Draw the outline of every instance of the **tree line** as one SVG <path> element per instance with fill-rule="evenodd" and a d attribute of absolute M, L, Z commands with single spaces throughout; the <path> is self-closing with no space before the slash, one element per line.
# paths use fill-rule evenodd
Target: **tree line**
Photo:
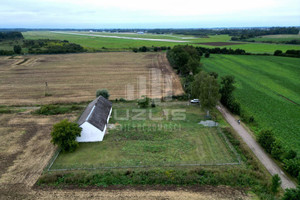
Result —
<path fill-rule="evenodd" d="M 64 40 L 62 41 L 60 40 L 40 39 L 38 40 L 24 40 L 23 45 L 23 47 L 28 48 L 28 53 L 35 54 L 48 54 L 67 53 L 73 53 L 84 52 L 85 50 L 81 45 L 73 43 L 68 42 L 70 41 Z"/>
<path fill-rule="evenodd" d="M 287 50 L 284 54 L 281 50 L 277 50 L 274 52 L 274 56 L 278 56 L 293 57 L 300 57 L 300 50 Z"/>
<path fill-rule="evenodd" d="M 227 34 L 233 37 L 230 39 L 233 41 L 241 41 L 245 40 L 259 36 L 266 35 L 287 34 L 298 34 L 299 32 L 299 28 L 293 27 L 271 27 L 273 28 L 260 29 L 256 28 L 250 29 L 228 29 L 220 31 L 221 34 Z"/>
<path fill-rule="evenodd" d="M 218 78 L 218 74 L 215 72 L 207 73 L 203 71 L 202 72 L 200 60 L 203 53 L 202 51 L 207 49 L 205 48 L 199 48 L 187 45 L 178 45 L 173 48 L 167 52 L 167 57 L 172 67 L 181 75 L 182 79 L 183 87 L 185 91 L 190 97 L 199 99 L 202 106 L 208 111 L 214 107 L 215 107 L 219 100 L 225 106 L 231 111 L 236 114 L 240 114 L 241 112 L 240 105 L 234 97 L 233 92 L 235 88 L 234 85 L 235 81 L 233 76 L 227 76 L 221 77 L 221 81 L 219 85 Z M 208 58 L 209 54 L 205 53 L 205 57 Z M 209 112 L 206 113 L 209 115 Z"/>
<path fill-rule="evenodd" d="M 272 130 L 264 130 L 259 133 L 257 140 L 264 149 L 275 159 L 283 163 L 283 168 L 292 176 L 299 179 L 298 180 L 300 183 L 300 158 L 297 156 L 297 152 L 292 149 L 287 149 L 283 146 L 281 141 L 275 137 Z"/>
<path fill-rule="evenodd" d="M 181 76 L 184 90 L 188 95 L 188 97 L 199 99 L 202 107 L 207 110 L 207 115 L 209 115 L 209 111 L 216 106 L 219 101 L 233 113 L 241 116 L 245 119 L 246 114 L 241 111 L 240 103 L 234 98 L 235 82 L 235 78 L 229 75 L 220 77 L 220 83 L 218 80 L 218 74 L 214 72 L 207 73 L 201 70 L 200 58 L 201 58 L 199 51 L 193 46 L 185 46 L 177 45 L 172 50 L 168 51 L 167 56 L 171 65 Z M 268 130 L 265 130 L 260 132 L 257 139 L 263 148 L 275 159 L 283 163 L 284 169 L 292 176 L 300 180 L 300 159 L 295 151 L 284 147 L 279 139 L 275 138 L 272 131 Z M 188 63 L 192 61 L 190 60 L 197 61 L 197 70 L 193 70 Z M 247 117 L 247 122 L 251 123 L 254 122 L 254 117 Z"/>
<path fill-rule="evenodd" d="M 36 40 L 22 40 L 23 45 L 15 45 L 14 44 L 13 51 L 9 50 L 0 50 L 0 55 L 6 55 L 21 54 L 22 52 L 22 48 L 26 48 L 28 49 L 28 53 L 33 54 L 48 54 L 69 53 L 75 53 L 84 52 L 86 51 L 82 46 L 78 44 L 72 43 L 66 40 L 61 41 L 61 40 L 40 39 Z"/>
<path fill-rule="evenodd" d="M 13 31 L 15 32 L 0 32 L 0 41 L 7 40 L 11 40 L 24 39 L 24 38 L 21 32 Z"/>
<path fill-rule="evenodd" d="M 149 47 L 144 46 L 137 48 L 133 48 L 132 51 L 136 53 L 137 52 L 157 52 L 162 51 L 169 50 L 172 48 L 168 46 L 169 47 L 165 46 L 155 46 Z"/>

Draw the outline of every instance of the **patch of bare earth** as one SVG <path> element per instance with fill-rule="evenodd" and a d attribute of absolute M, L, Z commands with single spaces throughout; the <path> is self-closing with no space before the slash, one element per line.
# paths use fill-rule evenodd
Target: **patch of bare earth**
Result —
<path fill-rule="evenodd" d="M 164 95 L 175 95 L 183 93 L 179 78 L 170 67 L 165 53 L 142 53 L 120 52 L 114 52 L 112 53 L 90 53 L 76 54 L 54 55 L 33 55 L 12 57 L 0 57 L 0 104 L 9 105 L 26 105 L 45 104 L 61 102 L 74 102 L 89 101 L 94 98 L 97 89 L 105 88 L 109 90 L 111 99 L 132 96 L 132 98 L 139 98 L 143 93 L 150 97 L 160 97 Z M 46 92 L 52 96 L 44 96 Z M 46 88 L 46 81 L 48 86 Z"/>

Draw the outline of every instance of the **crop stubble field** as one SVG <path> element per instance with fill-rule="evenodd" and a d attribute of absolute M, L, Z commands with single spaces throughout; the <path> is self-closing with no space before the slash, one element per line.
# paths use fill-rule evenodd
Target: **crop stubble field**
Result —
<path fill-rule="evenodd" d="M 94 98 L 97 89 L 106 88 L 111 95 L 111 99 L 123 97 L 124 98 L 130 94 L 134 98 L 139 98 L 143 93 L 152 98 L 154 97 L 159 98 L 164 95 L 178 95 L 183 92 L 179 78 L 173 71 L 168 62 L 164 53 L 143 53 L 117 52 L 115 53 L 94 53 L 59 55 L 33 55 L 27 56 L 5 57 L 0 57 L 0 78 L 1 82 L 0 89 L 0 104 L 7 105 L 44 104 L 53 103 L 90 101 Z M 48 86 L 47 92 L 52 96 L 45 96 L 46 87 L 44 82 L 47 82 Z M 141 91 L 138 87 L 143 87 Z M 139 86 L 144 83 L 145 85 Z M 142 82 L 137 81 L 142 80 Z"/>
<path fill-rule="evenodd" d="M 267 56 L 243 56 L 221 55 L 212 55 L 211 58 L 202 60 L 204 69 L 208 71 L 214 71 L 220 74 L 218 76 L 231 75 L 235 76 L 237 82 L 236 84 L 237 88 L 235 94 L 243 109 L 247 112 L 249 116 L 253 115 L 255 119 L 260 125 L 254 130 L 257 134 L 261 129 L 273 129 L 275 134 L 283 143 L 287 147 L 295 150 L 300 154 L 300 78 L 300 61 L 298 58 L 294 58 Z"/>

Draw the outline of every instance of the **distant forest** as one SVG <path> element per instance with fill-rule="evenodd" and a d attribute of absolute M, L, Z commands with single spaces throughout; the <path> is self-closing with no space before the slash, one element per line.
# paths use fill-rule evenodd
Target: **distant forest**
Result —
<path fill-rule="evenodd" d="M 9 41 L 9 42 L 13 47 L 13 51 L 9 50 L 0 50 L 0 55 L 7 55 L 20 54 L 25 52 L 21 48 L 26 48 L 29 54 L 47 54 L 68 53 L 72 53 L 85 52 L 85 50 L 81 45 L 72 43 L 66 40 L 60 41 L 62 40 L 37 39 L 39 40 L 25 40 L 21 32 L 14 31 L 12 32 L 0 32 L 0 42 L 2 42 Z"/>
<path fill-rule="evenodd" d="M 15 32 L 0 32 L 0 41 L 7 40 L 13 40 L 20 39 L 24 39 L 24 38 L 21 32 L 17 32 L 13 31 Z"/>

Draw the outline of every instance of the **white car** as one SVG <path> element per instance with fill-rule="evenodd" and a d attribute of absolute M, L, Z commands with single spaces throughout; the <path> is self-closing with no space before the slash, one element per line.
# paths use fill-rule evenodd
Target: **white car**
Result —
<path fill-rule="evenodd" d="M 200 103 L 199 99 L 193 99 L 189 102 L 194 103 Z"/>

